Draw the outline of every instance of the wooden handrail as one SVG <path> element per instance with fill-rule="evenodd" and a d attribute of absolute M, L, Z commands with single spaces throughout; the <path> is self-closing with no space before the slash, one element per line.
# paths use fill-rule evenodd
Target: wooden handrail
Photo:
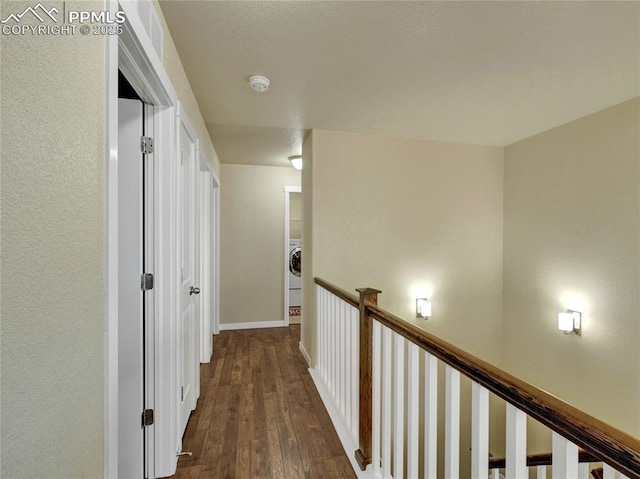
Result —
<path fill-rule="evenodd" d="M 444 341 L 416 326 L 377 307 L 367 305 L 366 309 L 369 316 L 440 359 L 444 362 L 541 423 L 608 464 L 630 478 L 640 479 L 640 440 L 615 428 L 548 393 Z"/>
<path fill-rule="evenodd" d="M 359 298 L 355 295 L 348 292 L 320 278 L 315 277 L 314 282 L 326 290 L 334 294 L 334 295 L 350 304 L 356 308 L 359 308 Z"/>
<path fill-rule="evenodd" d="M 552 465 L 552 453 L 543 453 L 528 455 L 526 459 L 527 467 L 544 466 L 548 466 Z M 580 449 L 578 455 L 578 463 L 588 463 L 601 462 L 601 459 L 595 456 L 587 451 Z M 506 467 L 506 458 L 491 458 L 489 461 L 489 469 L 502 469 Z"/>
<path fill-rule="evenodd" d="M 361 314 L 378 321 L 439 359 L 549 428 L 632 479 L 640 479 L 640 440 L 582 411 L 553 395 L 530 384 L 464 351 L 412 324 L 376 306 L 366 304 L 361 310 Z M 317 284 L 357 308 L 360 307 L 359 298 L 328 282 L 319 278 L 314 278 Z"/>

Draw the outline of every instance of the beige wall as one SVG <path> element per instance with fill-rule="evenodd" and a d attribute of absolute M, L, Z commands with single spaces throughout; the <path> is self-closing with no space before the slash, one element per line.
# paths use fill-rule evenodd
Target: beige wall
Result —
<path fill-rule="evenodd" d="M 433 304 L 433 317 L 427 321 L 416 321 L 418 325 L 496 364 L 501 361 L 502 255 L 502 212 L 503 148 L 400 139 L 382 136 L 313 130 L 312 161 L 305 157 L 305 170 L 310 162 L 313 166 L 312 192 L 307 191 L 306 172 L 304 185 L 305 209 L 310 195 L 313 203 L 312 233 L 313 243 L 313 266 L 304 271 L 306 277 L 319 276 L 348 290 L 367 285 L 381 290 L 380 304 L 386 309 L 415 322 L 415 298 L 423 294 L 429 296 Z M 305 319 L 313 323 L 316 318 L 305 308 Z M 306 336 L 304 345 L 311 354 L 313 346 Z M 305 293 L 305 307 L 312 299 Z M 305 217 L 305 234 L 310 221 Z M 305 238 L 305 250 L 309 254 L 309 245 Z"/>
<path fill-rule="evenodd" d="M 205 152 L 212 166 L 218 175 L 220 174 L 220 163 L 216 152 L 212 143 L 198 104 L 194 95 L 167 25 L 157 0 L 152 0 L 158 14 L 164 32 L 163 59 L 163 64 L 177 95 L 200 141 L 200 150 Z"/>
<path fill-rule="evenodd" d="M 313 158 L 314 148 L 314 131 L 310 131 L 304 139 L 302 153 L 303 159 L 302 182 L 303 208 L 303 225 L 302 238 L 304 249 L 302 257 L 302 312 L 304 319 L 301 323 L 301 344 L 305 349 L 311 360 L 311 367 L 315 366 L 316 350 L 316 338 L 315 301 L 313 264 L 314 248 L 313 226 L 314 184 L 313 170 L 314 166 Z"/>
<path fill-rule="evenodd" d="M 314 362 L 316 358 L 313 277 L 319 276 L 347 290 L 368 286 L 383 290 L 378 299 L 382 307 L 495 364 L 501 361 L 503 148 L 410 140 L 380 136 L 315 130 L 305 141 L 303 152 L 305 168 L 303 174 L 305 259 L 303 266 L 304 286 L 302 342 Z M 433 302 L 433 316 L 429 321 L 415 319 L 415 298 L 425 293 Z M 470 429 L 465 426 L 461 439 L 461 471 L 470 469 Z M 469 424 L 470 390 L 468 382 L 464 381 L 462 424 Z M 501 454 L 502 440 L 492 437 L 491 451 Z"/>
<path fill-rule="evenodd" d="M 103 476 L 104 393 L 104 145 L 104 39 L 98 36 L 20 36 L 2 35 L 1 81 L 1 213 L 2 217 L 1 296 L 2 309 L 0 353 L 1 363 L 1 477 L 6 478 L 97 478 Z M 103 2 L 67 2 L 67 8 L 103 10 Z M 23 10 L 33 2 L 3 3 L 3 15 Z"/>
<path fill-rule="evenodd" d="M 221 313 L 221 324 L 270 321 L 283 321 L 284 315 L 284 185 L 300 186 L 300 172 L 289 167 L 276 167 L 223 164 L 221 170 Z"/>
<path fill-rule="evenodd" d="M 93 478 L 103 477 L 104 465 L 104 251 L 104 159 L 105 43 L 101 36 L 1 36 L 1 103 L 1 209 L 2 221 L 0 361 L 1 365 L 1 456 L 0 477 Z M 167 72 L 212 163 L 219 168 L 213 147 L 170 36 L 165 35 L 164 62 Z M 66 2 L 66 9 L 103 11 L 104 2 Z M 2 16 L 34 5 L 28 2 L 2 2 Z"/>
<path fill-rule="evenodd" d="M 640 435 L 640 363 L 639 283 L 640 245 L 639 103 L 636 99 L 535 136 L 507 147 L 505 155 L 504 262 L 504 368 L 632 434 Z M 581 311 L 583 315 L 583 332 L 581 337 L 562 335 L 556 328 L 556 314 L 568 308 Z"/>

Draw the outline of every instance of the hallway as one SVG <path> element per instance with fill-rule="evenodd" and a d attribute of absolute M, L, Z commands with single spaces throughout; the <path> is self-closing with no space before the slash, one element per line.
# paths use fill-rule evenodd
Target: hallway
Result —
<path fill-rule="evenodd" d="M 287 328 L 224 331 L 214 338 L 214 355 L 211 363 L 201 365 L 201 396 L 188 424 L 183 441 L 183 450 L 193 452 L 193 456 L 181 456 L 175 477 L 180 479 L 247 478 L 289 479 L 330 477 L 335 479 L 356 477 L 310 376 L 304 359 L 298 349 L 300 326 L 294 325 Z"/>

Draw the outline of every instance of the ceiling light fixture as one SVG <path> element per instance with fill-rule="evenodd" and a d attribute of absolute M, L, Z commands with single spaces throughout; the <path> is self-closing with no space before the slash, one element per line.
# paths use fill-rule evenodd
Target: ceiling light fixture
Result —
<path fill-rule="evenodd" d="M 288 157 L 288 158 L 294 168 L 298 170 L 302 170 L 303 164 L 301 155 L 295 155 Z"/>
<path fill-rule="evenodd" d="M 268 89 L 270 85 L 270 81 L 267 77 L 259 75 L 254 75 L 249 78 L 249 84 L 251 88 L 255 91 L 260 93 L 264 92 Z"/>

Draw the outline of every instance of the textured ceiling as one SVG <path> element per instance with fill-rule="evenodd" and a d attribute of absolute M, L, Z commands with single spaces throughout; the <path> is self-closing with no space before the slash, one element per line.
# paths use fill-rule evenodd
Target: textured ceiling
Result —
<path fill-rule="evenodd" d="M 160 3 L 221 162 L 283 164 L 287 155 L 300 154 L 303 131 L 311 128 L 387 134 L 405 137 L 483 144 L 505 145 L 639 95 L 640 61 L 640 2 L 514 2 L 291 1 L 188 1 L 166 0 Z M 253 73 L 270 77 L 272 86 L 265 94 L 254 93 L 246 82 Z"/>

